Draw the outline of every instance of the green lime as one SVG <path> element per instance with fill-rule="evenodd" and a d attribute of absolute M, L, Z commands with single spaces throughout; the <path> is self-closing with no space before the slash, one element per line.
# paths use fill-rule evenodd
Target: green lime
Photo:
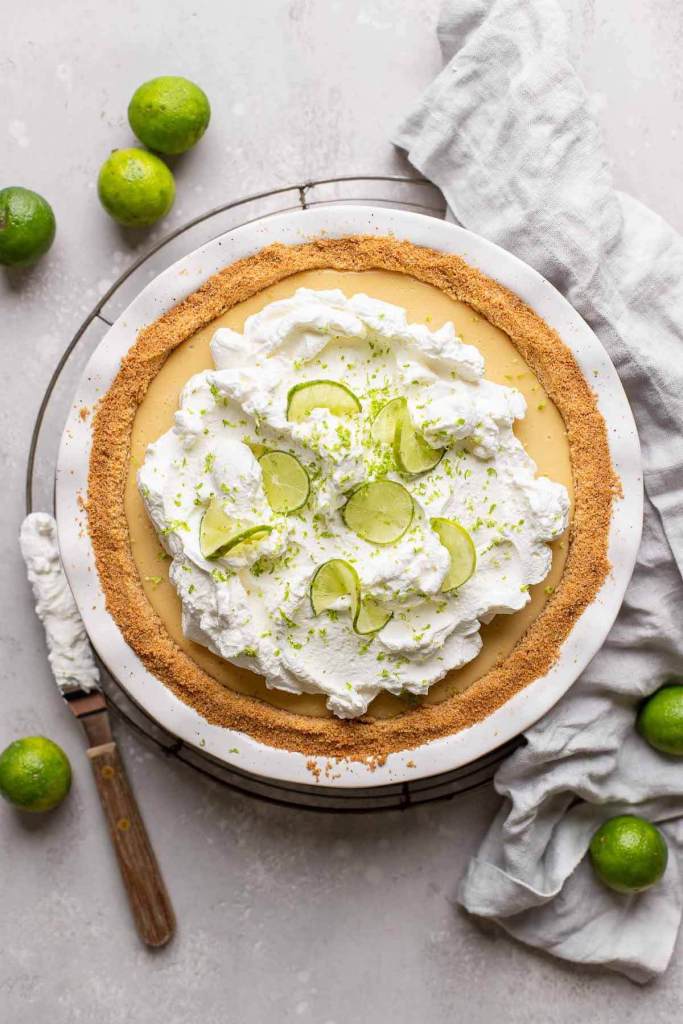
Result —
<path fill-rule="evenodd" d="M 391 544 L 403 536 L 411 524 L 414 512 L 414 507 L 411 495 L 401 484 L 388 480 L 381 480 L 361 485 L 354 491 L 344 507 L 342 514 L 345 525 L 363 539 L 376 544 Z"/>
<path fill-rule="evenodd" d="M 442 587 L 443 593 L 453 590 L 467 582 L 474 573 L 476 566 L 476 549 L 468 531 L 456 521 L 438 517 L 431 520 L 431 526 L 437 534 L 441 543 L 448 550 L 451 560 L 450 567 Z"/>
<path fill-rule="evenodd" d="M 183 153 L 196 144 L 208 127 L 211 112 L 208 98 L 201 88 L 186 78 L 178 76 L 161 76 L 142 84 L 134 93 L 128 108 L 128 119 L 133 132 L 150 149 L 170 155 Z"/>
<path fill-rule="evenodd" d="M 387 402 L 380 410 L 372 423 L 371 434 L 373 440 L 392 446 L 397 466 L 402 472 L 413 475 L 419 474 L 435 467 L 443 456 L 444 450 L 433 448 L 415 428 L 411 420 L 405 398 L 400 397 Z"/>
<path fill-rule="evenodd" d="M 354 415 L 361 411 L 361 404 L 351 390 L 339 382 L 327 380 L 316 380 L 302 383 L 291 388 L 288 394 L 287 405 L 287 419 L 294 422 L 299 422 L 306 418 L 314 408 L 324 408 L 328 410 L 334 415 L 341 416 Z"/>
<path fill-rule="evenodd" d="M 54 214 L 50 204 L 40 195 L 28 189 L 14 186 L 0 190 L 0 264 L 8 266 L 25 267 L 33 264 L 48 251 L 55 237 L 56 225 Z"/>
<path fill-rule="evenodd" d="M 342 559 L 332 559 L 322 564 L 316 571 L 311 582 L 309 594 L 313 612 L 316 616 L 332 608 L 340 598 L 349 596 L 353 628 L 357 634 L 366 635 L 377 632 L 385 626 L 394 614 L 385 610 L 371 597 L 361 598 L 361 588 L 358 574 L 351 564 Z"/>
<path fill-rule="evenodd" d="M 98 181 L 98 193 L 102 204 L 115 221 L 127 227 L 148 227 L 171 210 L 175 196 L 175 185 L 172 173 L 166 165 L 154 154 L 138 149 L 114 150 L 100 170 Z"/>
<path fill-rule="evenodd" d="M 57 806 L 68 794 L 71 783 L 71 769 L 69 761 L 63 750 L 51 740 L 41 736 L 33 736 L 14 741 L 0 755 L 0 793 L 7 801 L 24 810 L 34 812 L 47 811 Z"/>
<path fill-rule="evenodd" d="M 308 499 L 310 491 L 310 484 L 308 474 L 298 459 L 288 453 L 280 451 L 270 451 L 260 456 L 259 461 L 262 472 L 263 485 L 269 504 L 275 513 L 288 514 L 302 508 Z"/>
<path fill-rule="evenodd" d="M 662 876 L 666 868 L 668 857 L 667 845 L 660 831 L 653 824 L 642 818 L 630 815 L 622 815 L 607 820 L 593 835 L 589 846 L 591 860 L 595 871 L 604 884 L 618 892 L 627 893 L 640 892 L 655 884 Z"/>
<path fill-rule="evenodd" d="M 380 605 L 375 599 L 370 596 L 365 596 L 362 600 L 360 605 L 354 617 L 353 627 L 356 632 L 361 635 L 366 635 L 378 632 L 386 625 L 393 616 L 393 612 L 389 612 Z"/>
<path fill-rule="evenodd" d="M 220 500 L 213 497 L 201 520 L 200 529 L 200 549 L 202 556 L 208 559 L 215 559 L 220 558 L 240 545 L 248 542 L 252 543 L 262 539 L 273 531 L 270 525 L 251 525 L 238 522 L 227 515 Z"/>
<path fill-rule="evenodd" d="M 676 756 L 683 756 L 683 684 L 673 682 L 665 685 L 649 698 L 641 708 L 637 718 L 637 729 L 650 745 L 661 752 Z"/>
<path fill-rule="evenodd" d="M 310 595 L 311 605 L 314 615 L 318 615 L 332 608 L 339 599 L 347 596 L 351 598 L 352 613 L 360 601 L 360 582 L 355 569 L 346 561 L 342 559 L 332 559 L 319 566 L 314 575 L 310 587 Z"/>

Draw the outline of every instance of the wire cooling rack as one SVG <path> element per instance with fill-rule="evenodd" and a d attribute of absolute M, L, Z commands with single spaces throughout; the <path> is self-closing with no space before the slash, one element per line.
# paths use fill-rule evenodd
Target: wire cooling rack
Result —
<path fill-rule="evenodd" d="M 54 483 L 58 444 L 71 401 L 84 365 L 110 326 L 143 287 L 180 257 L 235 228 L 278 213 L 340 203 L 404 208 L 443 220 L 447 209 L 441 192 L 424 179 L 404 176 L 360 175 L 315 180 L 240 197 L 201 214 L 162 238 L 130 265 L 102 295 L 66 347 L 47 386 L 36 417 L 29 450 L 26 477 L 26 511 L 54 509 Z M 358 790 L 333 788 L 321 784 L 301 785 L 268 780 L 226 765 L 163 729 L 128 695 L 118 680 L 100 664 L 103 688 L 112 713 L 169 758 L 173 757 L 236 791 L 267 802 L 325 812 L 370 812 L 401 809 L 431 801 L 449 799 L 488 783 L 502 760 L 522 742 L 521 736 L 462 768 L 425 779 Z"/>

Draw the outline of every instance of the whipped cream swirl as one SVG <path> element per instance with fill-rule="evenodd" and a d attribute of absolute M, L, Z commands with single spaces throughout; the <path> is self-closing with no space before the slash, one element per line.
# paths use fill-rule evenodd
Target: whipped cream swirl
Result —
<path fill-rule="evenodd" d="M 274 302 L 246 321 L 243 335 L 226 328 L 217 330 L 210 345 L 215 367 L 193 376 L 183 389 L 174 427 L 149 447 L 137 478 L 146 507 L 171 561 L 170 578 L 181 599 L 184 634 L 226 660 L 263 675 L 268 686 L 294 693 L 326 694 L 328 708 L 343 719 L 361 716 L 377 693 L 424 695 L 435 681 L 474 658 L 481 648 L 480 624 L 527 605 L 530 585 L 543 581 L 551 566 L 550 542 L 567 528 L 569 501 L 565 487 L 536 474 L 536 467 L 513 432 L 513 423 L 525 415 L 525 400 L 517 390 L 484 380 L 484 359 L 475 347 L 462 343 L 451 322 L 434 331 L 426 324 L 408 323 L 404 309 L 360 294 L 299 289 L 292 298 Z M 367 542 L 346 527 L 339 512 L 356 485 L 383 477 L 401 482 L 414 498 L 415 512 L 410 528 L 397 542 L 383 547 Z M 316 567 L 331 558 L 344 558 L 356 567 L 363 591 L 394 612 L 391 622 L 372 637 L 354 633 L 345 597 L 331 613 L 314 616 L 308 592 Z M 372 441 L 369 425 L 379 409 L 394 397 L 405 396 L 412 421 L 431 445 L 447 450 L 435 469 L 410 478 L 397 472 L 391 448 Z M 265 495 L 260 465 L 252 449 L 256 444 L 292 453 L 307 468 L 312 491 L 305 508 L 288 516 L 273 514 Z M 215 562 L 202 557 L 199 540 L 200 522 L 212 494 L 221 494 L 227 514 L 243 523 L 273 527 L 259 543 L 240 545 Z M 294 384 L 321 379 L 343 382 L 361 401 L 362 413 L 341 418 L 319 407 L 301 422 L 287 421 L 287 395 Z M 469 532 L 477 549 L 477 571 L 458 591 L 441 593 L 450 557 L 429 523 L 435 516 L 458 520 Z"/>

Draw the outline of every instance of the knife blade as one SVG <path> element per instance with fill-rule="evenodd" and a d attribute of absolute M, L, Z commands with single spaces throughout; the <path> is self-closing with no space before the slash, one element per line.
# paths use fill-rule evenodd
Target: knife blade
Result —
<path fill-rule="evenodd" d="M 174 911 L 143 821 L 112 734 L 106 699 L 100 685 L 100 675 L 89 639 L 62 567 L 58 545 L 56 523 L 53 517 L 44 513 L 31 513 L 25 518 L 20 531 L 20 546 L 34 596 L 36 612 L 45 629 L 49 661 L 57 687 L 72 713 L 81 722 L 88 741 L 87 753 L 138 933 L 147 946 L 164 946 L 176 931 Z"/>

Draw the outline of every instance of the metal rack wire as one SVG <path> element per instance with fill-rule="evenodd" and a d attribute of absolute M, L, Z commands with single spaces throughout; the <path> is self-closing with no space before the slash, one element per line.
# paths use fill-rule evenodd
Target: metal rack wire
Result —
<path fill-rule="evenodd" d="M 443 219 L 446 205 L 440 192 L 425 179 L 394 175 L 349 175 L 301 183 L 243 196 L 209 210 L 166 235 L 133 262 L 102 295 L 69 342 L 50 379 L 36 416 L 29 449 L 26 476 L 26 510 L 54 509 L 53 489 L 58 440 L 83 366 L 111 324 L 142 287 L 181 256 L 225 232 L 277 213 L 339 203 L 399 207 Z M 501 761 L 523 741 L 519 737 L 467 766 L 427 779 L 360 790 L 340 790 L 320 784 L 302 785 L 274 782 L 228 766 L 163 729 L 130 697 L 117 679 L 100 664 L 104 691 L 113 714 L 166 756 L 173 757 L 234 790 L 266 802 L 324 812 L 371 812 L 401 809 L 429 801 L 449 799 L 489 782 Z"/>

